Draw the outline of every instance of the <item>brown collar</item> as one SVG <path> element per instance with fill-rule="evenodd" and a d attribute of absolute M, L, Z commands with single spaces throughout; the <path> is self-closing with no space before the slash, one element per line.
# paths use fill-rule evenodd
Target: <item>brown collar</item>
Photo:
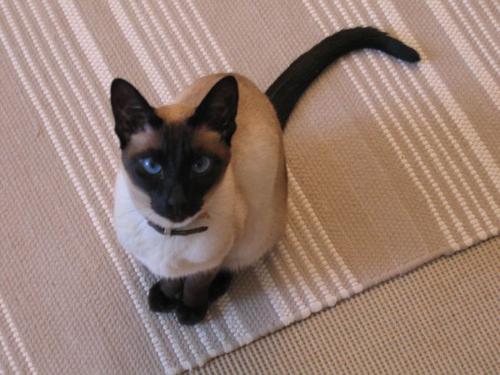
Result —
<path fill-rule="evenodd" d="M 204 232 L 204 231 L 208 230 L 208 226 L 203 226 L 197 227 L 190 229 L 178 229 L 176 228 L 172 229 L 168 229 L 163 227 L 148 220 L 148 224 L 154 229 L 161 234 L 165 235 L 176 236 L 176 235 L 183 236 Z"/>

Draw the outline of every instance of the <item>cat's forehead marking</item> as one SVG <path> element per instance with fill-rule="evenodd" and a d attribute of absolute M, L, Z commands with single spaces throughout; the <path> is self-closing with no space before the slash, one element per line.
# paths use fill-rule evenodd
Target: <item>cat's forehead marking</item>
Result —
<path fill-rule="evenodd" d="M 126 156 L 132 158 L 135 156 L 154 149 L 166 151 L 170 156 L 179 154 L 175 151 L 181 149 L 210 154 L 228 162 L 230 158 L 230 150 L 228 146 L 222 142 L 220 134 L 203 125 L 199 126 L 194 129 L 187 124 L 187 120 L 192 116 L 194 109 L 184 105 L 177 104 L 160 107 L 155 109 L 155 113 L 162 122 L 163 127 L 153 129 L 152 127 L 145 126 L 144 130 L 136 133 L 132 135 L 126 149 Z"/>
<path fill-rule="evenodd" d="M 126 153 L 128 157 L 133 157 L 133 156 L 152 149 L 160 149 L 164 140 L 165 134 L 168 134 L 171 139 L 169 139 L 171 144 L 175 144 L 180 133 L 170 131 L 166 133 L 159 129 L 154 129 L 146 125 L 143 131 L 140 131 L 132 135 L 126 149 Z M 175 105 L 169 105 L 161 107 L 155 109 L 155 114 L 161 119 L 164 126 L 169 127 L 179 126 L 185 122 L 190 117 L 194 111 L 194 109 L 187 106 L 177 104 Z"/>
<path fill-rule="evenodd" d="M 193 148 L 198 149 L 204 150 L 219 157 L 220 158 L 227 161 L 230 156 L 230 150 L 221 140 L 220 134 L 216 132 L 205 127 L 202 127 L 195 132 L 192 142 Z"/>
<path fill-rule="evenodd" d="M 220 134 L 205 127 L 201 126 L 194 131 L 190 137 L 190 144 L 193 149 L 205 151 L 227 161 L 230 157 L 230 152 L 228 147 L 221 142 Z M 168 105 L 155 109 L 156 115 L 161 118 L 167 127 L 172 126 L 186 126 L 186 121 L 194 114 L 194 108 L 192 107 L 180 104 L 175 104 L 173 105 Z M 168 132 L 174 139 L 170 140 L 174 142 L 179 141 L 178 136 L 180 136 L 182 132 Z"/>
<path fill-rule="evenodd" d="M 129 157 L 131 157 L 144 151 L 150 149 L 159 148 L 161 144 L 161 139 L 158 131 L 147 125 L 146 125 L 143 131 L 141 131 L 132 135 L 126 149 L 126 152 Z"/>
<path fill-rule="evenodd" d="M 168 105 L 160 107 L 155 109 L 155 113 L 158 117 L 162 119 L 164 123 L 168 126 L 182 123 L 190 117 L 191 117 L 194 112 L 194 108 L 180 104 L 176 104 L 174 105 Z"/>

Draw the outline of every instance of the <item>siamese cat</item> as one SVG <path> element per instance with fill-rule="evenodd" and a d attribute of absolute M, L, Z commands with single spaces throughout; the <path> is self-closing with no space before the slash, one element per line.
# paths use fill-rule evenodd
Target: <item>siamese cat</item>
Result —
<path fill-rule="evenodd" d="M 174 310 L 181 324 L 195 324 L 204 318 L 210 303 L 227 290 L 233 272 L 252 265 L 277 243 L 284 233 L 287 217 L 287 184 L 286 163 L 283 144 L 283 131 L 289 115 L 302 94 L 310 84 L 328 65 L 349 52 L 367 48 L 376 49 L 408 62 L 419 62 L 419 53 L 401 42 L 374 28 L 360 27 L 341 31 L 325 39 L 301 56 L 283 72 L 264 94 L 249 79 L 234 73 L 213 74 L 199 79 L 185 89 L 173 103 L 153 108 L 135 87 L 123 79 L 115 79 L 111 86 L 111 104 L 121 151 L 122 165 L 117 175 L 114 198 L 114 223 L 118 239 L 125 250 L 134 256 L 160 279 L 150 290 L 148 300 L 151 310 L 162 313 Z"/>

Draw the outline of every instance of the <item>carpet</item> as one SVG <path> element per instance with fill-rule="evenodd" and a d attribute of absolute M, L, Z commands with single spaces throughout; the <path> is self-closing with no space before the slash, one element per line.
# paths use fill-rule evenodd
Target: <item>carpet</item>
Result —
<path fill-rule="evenodd" d="M 328 309 L 225 355 L 219 356 L 192 373 L 199 374 L 421 374 L 498 374 L 500 370 L 500 357 L 497 352 L 500 345 L 500 330 L 498 323 L 500 284 L 498 276 L 498 265 L 500 261 L 500 237 L 498 236 L 474 246 L 452 257 L 441 257 L 412 272 L 380 284 L 352 298 L 341 301 L 334 309 Z"/>
<path fill-rule="evenodd" d="M 333 2 L 307 0 L 284 3 L 257 2 L 135 1 L 84 2 L 0 1 L 0 50 L 4 58 L 0 70 L 3 94 L 0 104 L 2 125 L 1 236 L 0 313 L 1 370 L 17 373 L 160 372 L 173 373 L 188 369 L 328 307 L 382 281 L 404 273 L 443 254 L 450 254 L 497 234 L 500 226 L 499 63 L 498 5 L 495 1 L 459 2 L 434 2 L 345 0 Z M 132 81 L 154 105 L 165 103 L 196 77 L 216 71 L 237 71 L 250 77 L 264 90 L 295 57 L 332 32 L 355 25 L 373 25 L 389 32 L 420 51 L 424 61 L 412 67 L 376 52 L 361 52 L 345 58 L 322 75 L 300 102 L 289 123 L 285 137 L 290 186 L 290 218 L 286 237 L 264 261 L 239 276 L 228 294 L 215 305 L 205 323 L 192 327 L 180 327 L 173 316 L 150 313 L 145 298 L 154 277 L 118 247 L 111 224 L 112 189 L 119 158 L 108 99 L 110 81 L 118 75 Z"/>

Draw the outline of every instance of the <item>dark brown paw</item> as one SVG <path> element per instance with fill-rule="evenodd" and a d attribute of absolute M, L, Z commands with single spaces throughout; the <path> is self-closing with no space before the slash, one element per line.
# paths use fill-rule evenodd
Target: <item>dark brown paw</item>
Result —
<path fill-rule="evenodd" d="M 211 303 L 226 293 L 229 288 L 232 277 L 232 274 L 228 271 L 220 271 L 216 276 L 209 288 L 209 297 Z"/>
<path fill-rule="evenodd" d="M 176 307 L 179 302 L 178 300 L 166 296 L 161 289 L 160 282 L 156 282 L 151 288 L 148 295 L 148 303 L 151 310 L 155 312 L 167 312 L 172 311 Z"/>
<path fill-rule="evenodd" d="M 176 315 L 179 322 L 184 325 L 193 325 L 198 323 L 202 321 L 206 315 L 208 308 L 208 304 L 196 307 L 191 307 L 187 306 L 182 303 L 179 303 L 176 308 Z"/>

